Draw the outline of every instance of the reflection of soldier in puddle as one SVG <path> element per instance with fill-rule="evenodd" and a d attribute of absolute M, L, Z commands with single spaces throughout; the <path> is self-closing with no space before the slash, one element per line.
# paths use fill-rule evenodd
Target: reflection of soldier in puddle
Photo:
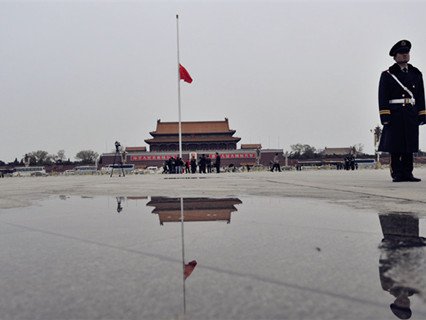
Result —
<path fill-rule="evenodd" d="M 387 291 L 397 299 L 390 305 L 391 310 L 399 319 L 409 319 L 412 314 L 409 297 L 415 294 L 422 294 L 422 284 L 415 282 L 416 277 L 424 276 L 418 271 L 424 257 L 424 250 L 419 251 L 420 247 L 426 246 L 426 239 L 419 236 L 419 222 L 418 217 L 405 214 L 391 213 L 393 214 L 379 214 L 380 222 L 384 238 L 379 246 L 381 253 L 379 264 L 380 279 L 383 290 Z"/>
<path fill-rule="evenodd" d="M 120 213 L 123 209 L 122 205 L 121 205 L 123 200 L 125 199 L 122 197 L 116 197 L 117 203 L 117 213 Z"/>

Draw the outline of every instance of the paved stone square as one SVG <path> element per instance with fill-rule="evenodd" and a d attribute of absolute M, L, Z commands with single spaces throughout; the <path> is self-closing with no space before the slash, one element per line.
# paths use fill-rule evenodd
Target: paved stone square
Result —
<path fill-rule="evenodd" d="M 426 169 L 416 168 L 414 173 L 425 181 L 418 183 L 391 183 L 388 170 L 369 170 L 347 171 L 321 170 L 291 171 L 278 173 L 260 172 L 201 175 L 130 175 L 125 177 L 93 176 L 70 176 L 0 179 L 0 275 L 2 319 L 397 319 L 390 306 L 398 296 L 410 301 L 411 319 L 426 319 L 426 251 L 422 241 L 426 234 L 425 213 Z M 401 232 L 396 242 L 384 234 Z"/>

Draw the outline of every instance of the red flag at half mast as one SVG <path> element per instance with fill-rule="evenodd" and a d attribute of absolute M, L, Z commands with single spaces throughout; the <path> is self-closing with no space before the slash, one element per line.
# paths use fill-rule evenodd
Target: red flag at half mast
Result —
<path fill-rule="evenodd" d="M 188 83 L 192 83 L 193 80 L 190 75 L 188 71 L 180 64 L 179 65 L 179 69 L 180 79 L 183 80 Z"/>

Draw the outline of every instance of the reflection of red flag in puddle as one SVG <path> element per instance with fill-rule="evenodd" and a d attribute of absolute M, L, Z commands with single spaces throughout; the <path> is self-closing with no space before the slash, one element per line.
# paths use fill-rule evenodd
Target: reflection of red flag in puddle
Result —
<path fill-rule="evenodd" d="M 190 276 L 194 269 L 197 264 L 198 263 L 194 260 L 192 261 L 191 261 L 187 264 L 185 264 L 184 271 L 184 278 L 185 280 Z"/>
<path fill-rule="evenodd" d="M 193 80 L 190 75 L 188 71 L 180 64 L 179 65 L 179 69 L 180 79 L 183 80 L 188 83 L 192 83 Z"/>

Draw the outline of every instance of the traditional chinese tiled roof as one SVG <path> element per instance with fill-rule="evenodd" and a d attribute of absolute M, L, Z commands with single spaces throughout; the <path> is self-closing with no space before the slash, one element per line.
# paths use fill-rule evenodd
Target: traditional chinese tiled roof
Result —
<path fill-rule="evenodd" d="M 197 134 L 220 133 L 235 133 L 235 130 L 231 130 L 229 127 L 229 123 L 227 118 L 223 121 L 187 121 L 181 122 L 182 132 L 184 134 Z M 178 134 L 179 131 L 178 122 L 161 122 L 161 120 L 157 120 L 157 127 L 155 131 L 150 132 L 151 135 Z"/>
<path fill-rule="evenodd" d="M 236 210 L 232 211 L 238 211 L 233 206 L 237 204 L 241 204 L 243 202 L 238 198 L 209 198 L 195 197 L 193 198 L 184 198 L 184 210 L 196 210 L 214 208 L 232 208 Z M 151 201 L 146 204 L 148 206 L 155 207 L 152 213 L 157 213 L 162 210 L 171 210 L 180 209 L 180 198 L 175 198 L 163 197 L 151 196 Z"/>
<path fill-rule="evenodd" d="M 133 147 L 126 147 L 125 151 L 128 152 L 142 152 L 146 151 L 146 147 L 144 146 L 137 146 Z"/>
<path fill-rule="evenodd" d="M 195 142 L 193 143 L 214 142 L 237 142 L 241 140 L 242 139 L 238 137 L 226 136 L 219 136 L 215 135 L 217 136 L 206 136 L 202 137 L 198 136 L 195 137 L 191 136 L 182 136 L 182 142 L 184 143 L 188 143 Z M 145 142 L 149 144 L 152 143 L 174 143 L 178 142 L 178 136 L 174 137 L 156 137 L 152 139 L 146 139 Z"/>
<path fill-rule="evenodd" d="M 323 150 L 322 154 L 325 155 L 346 155 L 355 153 L 355 151 L 353 147 L 337 148 L 327 148 L 327 147 Z"/>
<path fill-rule="evenodd" d="M 232 212 L 237 211 L 235 205 L 242 203 L 240 199 L 236 198 L 215 199 L 203 198 L 183 198 L 184 221 L 215 221 L 224 220 L 230 222 Z M 152 197 L 150 202 L 147 203 L 147 206 L 154 207 L 152 213 L 158 214 L 161 225 L 165 222 L 181 222 L 180 198 Z"/>
<path fill-rule="evenodd" d="M 241 144 L 241 149 L 261 149 L 262 147 L 262 145 L 260 144 Z"/>

